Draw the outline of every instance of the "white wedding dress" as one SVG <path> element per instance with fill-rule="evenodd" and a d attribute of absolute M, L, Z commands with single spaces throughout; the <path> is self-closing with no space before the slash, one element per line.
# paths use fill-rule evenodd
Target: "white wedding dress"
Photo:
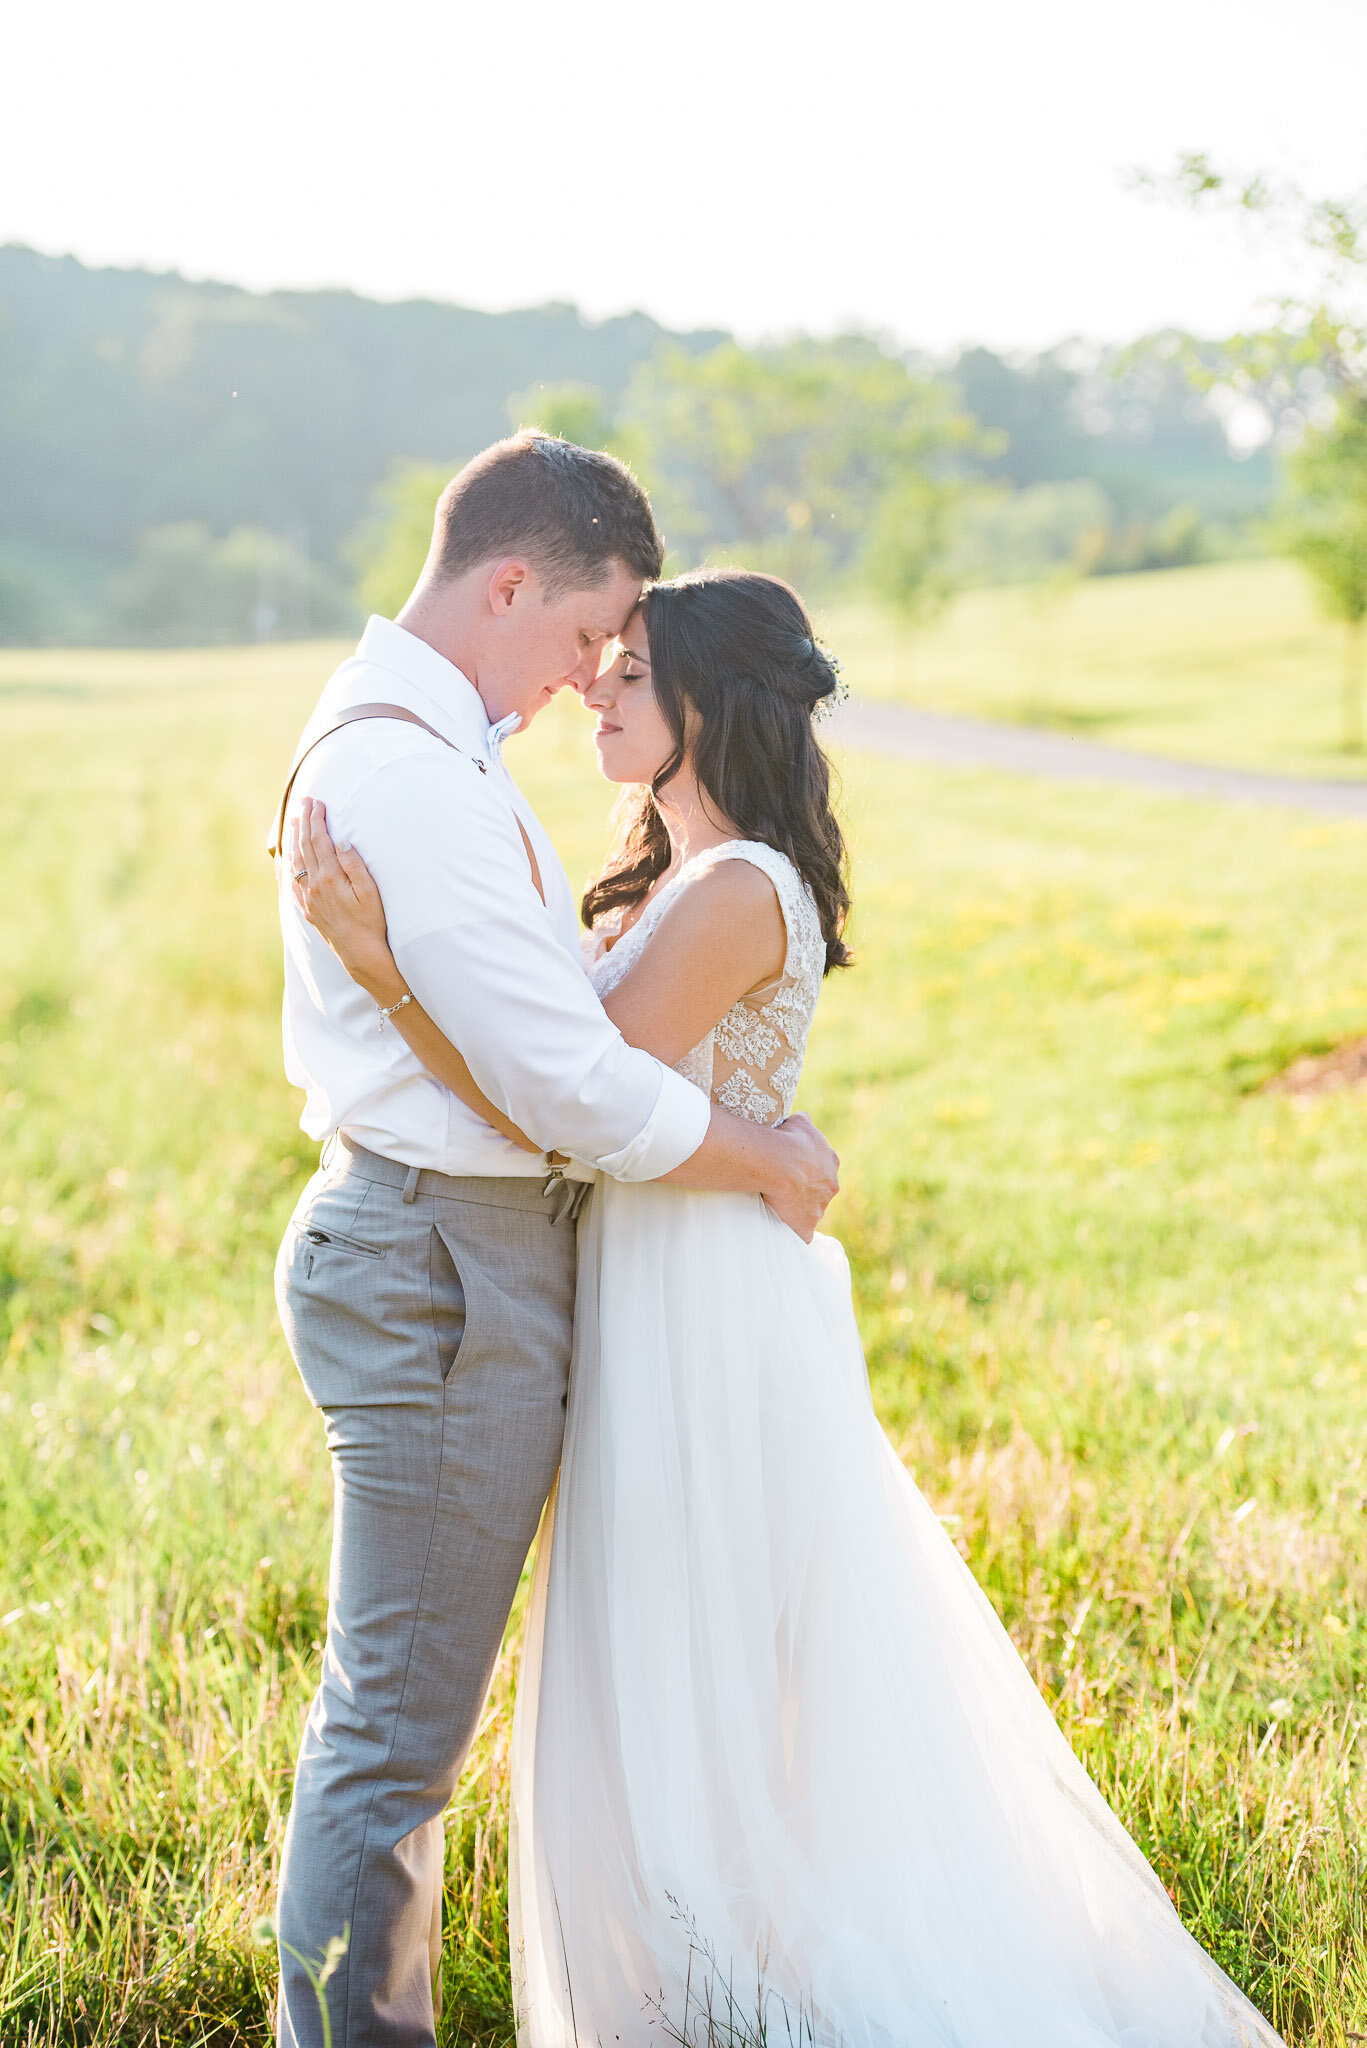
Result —
<path fill-rule="evenodd" d="M 516 1710 L 511 1908 L 519 2048 L 758 2041 L 903 2048 L 1272 2048 L 1279 2038 L 1184 1930 L 1165 1892 L 1070 1750 L 995 1613 L 883 1434 L 873 1413 L 843 1251 L 828 1237 L 806 1246 L 756 1198 L 607 1182 L 596 1187 L 581 1222 L 577 1326 L 562 1474 L 543 1529 Z M 690 864 L 743 857 L 772 877 L 788 927 L 787 969 L 772 990 L 744 1002 L 680 1066 L 721 1105 L 769 1123 L 790 1111 L 825 951 L 812 899 L 787 859 L 762 844 L 730 842 Z M 648 943 L 670 887 L 590 970 L 604 993 Z"/>

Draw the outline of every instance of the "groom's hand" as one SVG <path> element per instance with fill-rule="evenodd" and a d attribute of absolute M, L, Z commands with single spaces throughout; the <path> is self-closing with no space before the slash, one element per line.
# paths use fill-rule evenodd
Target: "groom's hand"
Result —
<path fill-rule="evenodd" d="M 808 1243 L 838 1188 L 838 1157 L 807 1116 L 799 1113 L 776 1126 L 761 1126 L 714 1106 L 707 1134 L 697 1151 L 659 1179 L 691 1189 L 761 1194 L 776 1215 Z"/>
<path fill-rule="evenodd" d="M 808 1243 L 839 1188 L 839 1158 L 809 1117 L 799 1111 L 775 1127 L 775 1137 L 783 1141 L 781 1150 L 776 1145 L 777 1168 L 772 1185 L 765 1184 L 764 1198 L 774 1213 Z"/>

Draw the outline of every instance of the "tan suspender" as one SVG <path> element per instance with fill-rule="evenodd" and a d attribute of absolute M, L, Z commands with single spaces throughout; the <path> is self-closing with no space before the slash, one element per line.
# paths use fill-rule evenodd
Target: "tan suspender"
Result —
<path fill-rule="evenodd" d="M 282 851 L 285 816 L 296 778 L 308 754 L 325 739 L 353 722 L 382 718 L 392 719 L 416 725 L 456 752 L 461 752 L 451 741 L 411 710 L 398 705 L 383 703 L 366 703 L 349 709 L 339 715 L 334 725 L 311 742 L 292 769 L 278 808 L 273 831 L 268 841 L 268 851 L 272 858 L 278 858 Z M 515 810 L 513 815 L 523 842 L 535 886 L 544 904 L 546 900 L 539 867 L 530 838 Z M 475 757 L 469 759 L 480 773 L 488 773 L 485 761 Z"/>

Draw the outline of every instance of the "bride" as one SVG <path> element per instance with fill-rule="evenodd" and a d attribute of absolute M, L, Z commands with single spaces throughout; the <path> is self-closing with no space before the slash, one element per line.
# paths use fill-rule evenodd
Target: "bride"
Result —
<path fill-rule="evenodd" d="M 520 2047 L 779 2039 L 866 2048 L 1272 2048 L 1278 2036 L 1185 1932 L 1163 1888 L 1073 1755 L 992 1608 L 875 1421 L 842 1249 L 826 1236 L 806 1245 L 756 1198 L 600 1181 L 580 1219 L 576 1334 L 563 1465 L 539 1549 L 515 1721 L 511 1903 Z M 630 786 L 616 847 L 585 899 L 588 973 L 618 1027 L 735 1112 L 771 1124 L 790 1113 L 822 976 L 846 963 L 843 846 L 811 717 L 837 681 L 795 594 L 773 578 L 727 570 L 651 588 L 587 699 L 604 776 Z M 376 888 L 355 852 L 334 853 L 317 809 L 306 820 L 306 911 L 381 1005 L 400 989 Z M 430 1068 L 507 1130 L 449 1043 L 412 1003 L 395 1018 Z"/>

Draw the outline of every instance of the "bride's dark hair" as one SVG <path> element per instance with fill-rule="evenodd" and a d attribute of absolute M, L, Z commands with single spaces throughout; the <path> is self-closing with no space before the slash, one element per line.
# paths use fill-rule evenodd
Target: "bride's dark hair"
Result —
<path fill-rule="evenodd" d="M 795 591 L 776 577 L 738 570 L 710 570 L 652 586 L 642 600 L 655 699 L 672 736 L 673 749 L 651 784 L 626 791 L 615 814 L 616 838 L 605 866 L 582 898 L 582 916 L 589 927 L 611 909 L 636 906 L 669 866 L 672 847 L 656 796 L 678 772 L 685 758 L 690 709 L 695 715 L 694 764 L 701 790 L 741 835 L 784 852 L 812 891 L 826 943 L 826 971 L 851 962 L 842 934 L 850 911 L 844 839 L 831 805 L 831 768 L 813 730 L 813 712 L 839 689 L 839 670 L 813 637 L 810 621 Z"/>

